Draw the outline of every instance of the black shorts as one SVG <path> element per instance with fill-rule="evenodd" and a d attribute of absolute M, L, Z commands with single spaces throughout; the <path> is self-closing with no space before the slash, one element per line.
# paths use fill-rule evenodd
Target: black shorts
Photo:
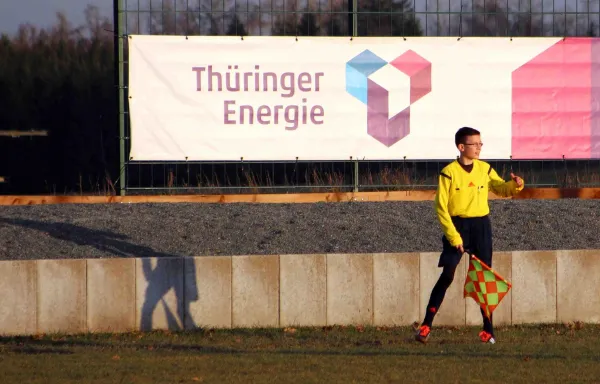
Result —
<path fill-rule="evenodd" d="M 487 215 L 482 217 L 468 218 L 452 217 L 452 220 L 463 241 L 463 246 L 464 250 L 476 256 L 491 268 L 492 264 L 492 231 L 490 217 Z M 440 256 L 438 267 L 455 267 L 461 262 L 462 254 L 457 249 L 449 243 L 445 236 L 442 236 L 443 250 Z"/>

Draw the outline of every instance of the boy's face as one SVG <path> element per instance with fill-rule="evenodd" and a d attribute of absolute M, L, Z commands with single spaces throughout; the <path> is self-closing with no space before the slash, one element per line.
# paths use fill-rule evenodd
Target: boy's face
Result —
<path fill-rule="evenodd" d="M 458 148 L 461 154 L 464 158 L 471 159 L 478 159 L 480 154 L 481 149 L 483 144 L 481 141 L 480 135 L 476 135 L 472 136 L 466 136 L 464 144 L 459 144 Z"/>

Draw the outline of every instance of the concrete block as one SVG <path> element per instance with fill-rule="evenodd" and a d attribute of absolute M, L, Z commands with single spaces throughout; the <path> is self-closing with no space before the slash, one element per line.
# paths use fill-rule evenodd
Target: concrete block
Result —
<path fill-rule="evenodd" d="M 509 282 L 512 283 L 512 253 L 508 252 L 495 252 L 492 261 L 492 268 L 499 274 Z M 492 317 L 494 325 L 508 325 L 512 324 L 512 288 L 507 295 L 503 299 L 499 305 L 495 310 Z M 479 326 L 483 324 L 483 320 L 481 315 L 480 308 L 472 298 L 468 297 L 466 300 L 466 324 Z M 465 277 L 468 270 L 468 262 L 465 265 Z M 464 277 L 462 283 L 464 288 Z"/>
<path fill-rule="evenodd" d="M 325 254 L 316 254 L 312 255 L 280 255 L 280 326 L 322 326 L 327 324 L 327 309 L 326 300 L 327 262 Z"/>
<path fill-rule="evenodd" d="M 573 250 L 569 251 L 557 251 L 557 320 L 561 322 L 580 321 L 588 323 L 600 323 L 600 250 Z"/>
<path fill-rule="evenodd" d="M 419 321 L 420 314 L 419 269 L 419 253 L 400 253 L 398 254 L 377 254 L 373 255 L 374 325 L 385 326 L 410 325 L 415 321 Z"/>
<path fill-rule="evenodd" d="M 88 259 L 87 264 L 87 323 L 89 332 L 126 332 L 136 329 L 135 315 L 136 311 L 135 300 L 135 259 L 108 258 L 110 259 Z"/>
<path fill-rule="evenodd" d="M 184 300 L 186 304 L 185 315 L 185 329 L 193 329 L 199 327 L 222 328 L 230 328 L 232 323 L 232 258 L 228 256 L 217 256 L 213 257 L 193 257 L 185 258 L 185 287 Z"/>
<path fill-rule="evenodd" d="M 454 281 L 448 289 L 443 302 L 438 310 L 438 312 L 434 319 L 433 326 L 446 325 L 460 326 L 466 324 L 466 316 L 464 292 L 464 280 L 466 275 L 467 259 L 463 257 L 455 273 Z M 421 323 L 425 315 L 432 290 L 436 283 L 442 271 L 438 266 L 439 258 L 441 252 L 429 252 L 420 254 L 420 312 L 419 323 Z"/>
<path fill-rule="evenodd" d="M 551 323 L 556 321 L 556 251 L 520 251 L 513 252 L 512 281 L 513 285 L 512 292 L 512 314 L 513 324 L 536 323 Z"/>
<path fill-rule="evenodd" d="M 158 329 L 179 330 L 183 329 L 184 321 L 184 264 L 183 258 L 175 257 L 162 257 L 158 258 L 136 258 L 136 323 L 139 330 L 146 331 Z"/>
<path fill-rule="evenodd" d="M 37 260 L 37 273 L 38 279 L 37 286 L 38 294 L 37 325 L 39 333 L 78 333 L 87 331 L 86 303 L 87 299 L 86 290 L 86 260 L 82 259 L 75 260 Z"/>
<path fill-rule="evenodd" d="M 37 330 L 36 319 L 37 296 L 36 271 L 37 268 L 36 261 L 0 261 L 0 335 L 24 335 L 35 334 Z"/>
<path fill-rule="evenodd" d="M 341 324 L 354 325 L 373 325 L 373 254 L 327 254 L 327 322 L 331 325 Z"/>
<path fill-rule="evenodd" d="M 258 256 L 252 255 L 248 256 L 232 256 L 232 326 L 237 327 L 277 327 L 279 323 L 279 255 Z"/>

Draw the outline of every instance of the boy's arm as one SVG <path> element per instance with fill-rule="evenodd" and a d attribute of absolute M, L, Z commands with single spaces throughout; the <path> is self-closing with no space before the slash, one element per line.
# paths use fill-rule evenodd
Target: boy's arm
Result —
<path fill-rule="evenodd" d="M 504 197 L 510 197 L 515 195 L 522 191 L 524 187 L 524 181 L 521 179 L 522 182 L 520 187 L 514 179 L 506 182 L 498 175 L 494 169 L 490 167 L 489 174 L 488 172 L 489 180 L 489 189 L 497 195 Z"/>
<path fill-rule="evenodd" d="M 463 242 L 459 233 L 456 229 L 451 219 L 448 209 L 449 192 L 451 187 L 451 177 L 443 173 L 440 173 L 439 177 L 437 193 L 435 199 L 435 207 L 438 219 L 441 225 L 444 234 L 452 246 L 457 246 Z"/>

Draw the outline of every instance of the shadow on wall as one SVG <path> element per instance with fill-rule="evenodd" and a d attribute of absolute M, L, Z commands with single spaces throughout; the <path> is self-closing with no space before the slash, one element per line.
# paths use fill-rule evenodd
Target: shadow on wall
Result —
<path fill-rule="evenodd" d="M 109 231 L 92 229 L 61 222 L 46 222 L 23 219 L 0 218 L 0 223 L 36 230 L 46 235 L 63 241 L 67 241 L 83 247 L 93 247 L 109 255 L 124 258 L 140 258 L 147 287 L 144 294 L 144 302 L 138 317 L 140 330 L 146 331 L 154 329 L 153 316 L 159 304 L 164 308 L 168 330 L 174 330 L 188 329 L 197 327 L 191 315 L 190 308 L 191 302 L 197 301 L 199 297 L 196 278 L 196 270 L 194 258 L 183 258 L 179 255 L 156 251 L 149 247 L 132 243 L 127 236 Z M 165 298 L 172 288 L 177 302 L 175 313 L 168 306 Z M 84 257 L 85 248 L 77 255 L 77 259 Z M 136 278 L 136 287 L 139 282 Z"/>

